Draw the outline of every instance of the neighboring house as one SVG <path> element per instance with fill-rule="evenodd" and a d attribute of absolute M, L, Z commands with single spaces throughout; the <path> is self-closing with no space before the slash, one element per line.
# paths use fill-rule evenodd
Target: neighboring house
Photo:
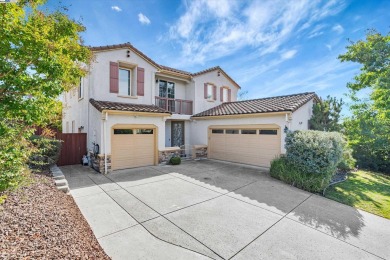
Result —
<path fill-rule="evenodd" d="M 63 94 L 64 107 L 63 126 L 63 133 L 74 133 L 83 132 L 87 133 L 87 148 L 99 155 L 92 156 L 94 167 L 101 172 L 156 164 L 167 159 L 168 155 L 180 148 L 181 156 L 189 156 L 194 153 L 192 148 L 198 145 L 207 151 L 209 158 L 225 160 L 269 167 L 270 160 L 284 152 L 284 129 L 308 129 L 308 121 L 311 116 L 313 102 L 319 99 L 314 93 L 307 93 L 277 97 L 244 101 L 237 101 L 237 94 L 240 87 L 230 76 L 219 67 L 215 67 L 194 73 L 159 65 L 129 43 L 117 45 L 90 47 L 96 57 L 90 66 L 88 75 L 80 80 L 79 88 Z"/>

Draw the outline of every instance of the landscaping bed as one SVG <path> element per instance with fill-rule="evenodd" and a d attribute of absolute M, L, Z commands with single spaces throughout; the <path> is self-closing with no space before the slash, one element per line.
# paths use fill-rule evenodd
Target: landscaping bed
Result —
<path fill-rule="evenodd" d="M 109 259 L 100 246 L 98 242 L 74 201 L 72 197 L 62 192 L 57 190 L 51 177 L 41 174 L 31 174 L 32 183 L 15 191 L 7 192 L 0 195 L 6 195 L 7 197 L 4 203 L 0 205 L 0 259 L 6 259 Z"/>
<path fill-rule="evenodd" d="M 330 186 L 326 191 L 325 196 L 328 198 L 363 210 L 390 219 L 390 177 L 382 174 L 359 170 L 359 171 L 350 173 L 347 180 L 343 182 Z"/>

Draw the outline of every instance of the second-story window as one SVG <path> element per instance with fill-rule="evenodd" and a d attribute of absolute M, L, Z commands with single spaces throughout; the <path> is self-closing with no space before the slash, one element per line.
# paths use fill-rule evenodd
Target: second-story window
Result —
<path fill-rule="evenodd" d="M 159 106 L 168 110 L 168 111 L 175 112 L 175 99 L 174 101 L 175 95 L 175 83 L 162 80 L 159 80 L 159 97 L 166 98 L 168 99 L 160 99 L 159 102 Z"/>
<path fill-rule="evenodd" d="M 175 83 L 173 82 L 168 82 L 163 80 L 159 80 L 159 96 L 162 97 L 170 98 L 174 99 L 175 97 Z"/>
<path fill-rule="evenodd" d="M 130 96 L 131 96 L 131 70 L 129 69 L 120 68 L 119 71 L 119 95 Z"/>

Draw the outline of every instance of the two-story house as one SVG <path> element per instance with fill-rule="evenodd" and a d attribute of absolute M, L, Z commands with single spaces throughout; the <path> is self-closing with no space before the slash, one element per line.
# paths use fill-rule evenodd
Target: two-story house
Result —
<path fill-rule="evenodd" d="M 317 98 L 314 93 L 308 93 L 264 99 L 237 101 L 237 94 L 240 87 L 220 66 L 193 73 L 160 65 L 130 44 L 90 47 L 96 57 L 90 66 L 88 75 L 80 80 L 80 84 L 78 88 L 64 94 L 63 133 L 87 132 L 87 148 L 95 154 L 94 165 L 101 172 L 156 164 L 164 160 L 167 154 L 181 147 L 181 156 L 190 156 L 193 145 L 203 145 L 208 148 L 208 156 L 212 158 L 258 165 L 267 167 L 272 158 L 284 152 L 284 129 L 307 129 L 313 103 Z"/>

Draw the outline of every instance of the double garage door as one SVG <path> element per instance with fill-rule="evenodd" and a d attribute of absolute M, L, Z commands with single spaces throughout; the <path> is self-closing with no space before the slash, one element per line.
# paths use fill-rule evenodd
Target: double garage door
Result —
<path fill-rule="evenodd" d="M 111 138 L 112 144 L 111 151 L 112 149 L 111 157 L 112 169 L 116 170 L 137 167 L 146 166 L 155 164 L 156 139 L 155 137 L 156 133 L 156 129 L 152 128 L 123 127 L 122 127 L 112 129 L 112 134 Z"/>
<path fill-rule="evenodd" d="M 280 128 L 274 127 L 265 127 L 249 125 L 244 125 L 242 126 L 211 127 L 209 130 L 209 158 L 247 164 L 265 167 L 270 167 L 270 162 L 276 157 L 280 155 L 281 143 Z"/>

